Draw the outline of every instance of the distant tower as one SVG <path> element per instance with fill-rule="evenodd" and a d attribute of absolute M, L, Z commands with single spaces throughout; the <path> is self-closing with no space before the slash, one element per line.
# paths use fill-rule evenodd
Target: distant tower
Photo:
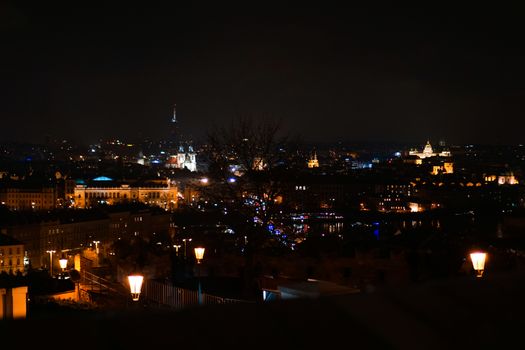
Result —
<path fill-rule="evenodd" d="M 173 115 L 171 121 L 173 123 L 177 123 L 176 114 L 176 105 L 175 103 L 173 110 Z"/>
<path fill-rule="evenodd" d="M 185 151 L 183 145 L 180 145 L 179 148 L 177 155 L 177 162 L 179 166 L 179 168 L 183 169 L 184 167 L 184 163 L 186 159 Z"/>
<path fill-rule="evenodd" d="M 170 154 L 165 166 L 169 168 L 187 169 L 193 172 L 197 170 L 196 161 L 196 155 L 191 144 L 186 143 L 186 147 L 184 147 L 181 135 L 179 132 L 178 123 L 176 113 L 176 103 L 173 109 L 173 113 L 172 117 L 170 121 L 171 131 L 171 136 L 169 142 L 171 147 Z M 179 145 L 178 147 L 175 145 Z"/>
<path fill-rule="evenodd" d="M 180 137 L 179 132 L 178 123 L 176 115 L 176 103 L 173 108 L 173 113 L 172 117 L 170 121 L 170 139 L 169 141 L 173 144 L 171 145 L 175 145 L 180 142 Z"/>
<path fill-rule="evenodd" d="M 170 160 L 165 166 L 169 168 L 187 169 L 193 172 L 197 170 L 196 161 L 196 154 L 194 151 L 192 146 L 190 145 L 187 146 L 187 152 L 182 144 L 181 146 L 180 144 L 177 154 L 170 156 Z"/>
<path fill-rule="evenodd" d="M 193 172 L 197 170 L 196 163 L 196 154 L 194 151 L 192 146 L 190 144 L 188 147 L 188 151 L 186 157 L 185 167 L 189 170 Z"/>

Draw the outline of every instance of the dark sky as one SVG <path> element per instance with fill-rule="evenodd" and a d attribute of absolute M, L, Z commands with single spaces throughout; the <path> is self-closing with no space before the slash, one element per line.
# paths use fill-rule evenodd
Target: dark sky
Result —
<path fill-rule="evenodd" d="M 456 7 L 399 8 L 392 6 L 334 8 L 304 5 L 299 7 L 281 1 L 275 7 L 263 1 L 256 7 L 230 7 L 221 1 L 212 7 L 197 1 L 195 6 L 141 7 L 126 3 L 116 5 L 68 2 L 68 7 L 53 7 L 47 1 L 34 8 L 16 1 L 0 4 L 0 139 L 42 141 L 45 135 L 72 138 L 86 143 L 110 136 L 129 138 L 164 136 L 175 102 L 184 133 L 201 138 L 213 122 L 221 123 L 236 115 L 271 115 L 283 119 L 287 128 L 307 140 L 382 141 L 423 142 L 429 137 L 436 141 L 442 138 L 455 143 L 524 143 L 525 112 L 525 11 L 520 7 Z"/>

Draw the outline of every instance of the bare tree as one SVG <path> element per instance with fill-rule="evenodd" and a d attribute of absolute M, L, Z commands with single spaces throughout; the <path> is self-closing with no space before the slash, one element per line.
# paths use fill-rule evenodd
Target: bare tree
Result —
<path fill-rule="evenodd" d="M 248 117 L 244 116 L 231 121 L 228 125 L 212 129 L 208 136 L 208 143 L 210 159 L 209 182 L 205 187 L 205 195 L 216 203 L 220 203 L 221 207 L 227 212 L 228 222 L 238 236 L 244 240 L 244 254 L 246 258 L 246 273 L 250 276 L 253 260 L 253 255 L 267 243 L 276 240 L 267 229 L 281 204 L 283 186 L 286 170 L 280 161 L 285 155 L 286 145 L 289 137 L 281 135 L 281 123 L 273 119 Z"/>

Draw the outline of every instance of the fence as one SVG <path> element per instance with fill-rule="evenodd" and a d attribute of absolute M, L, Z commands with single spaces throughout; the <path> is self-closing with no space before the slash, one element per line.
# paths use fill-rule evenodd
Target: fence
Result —
<path fill-rule="evenodd" d="M 85 270 L 81 270 L 81 279 L 80 281 L 82 289 L 100 293 L 108 293 L 112 292 L 118 294 L 122 294 L 122 292 L 114 288 L 112 282 Z"/>
<path fill-rule="evenodd" d="M 157 303 L 160 306 L 168 307 L 177 309 L 181 309 L 187 307 L 199 305 L 199 296 L 197 291 L 190 290 L 176 287 L 166 284 L 150 280 L 144 283 L 143 292 L 144 298 L 151 302 Z M 203 305 L 220 304 L 225 304 L 242 303 L 247 301 L 220 297 L 203 293 L 202 294 L 202 299 Z"/>

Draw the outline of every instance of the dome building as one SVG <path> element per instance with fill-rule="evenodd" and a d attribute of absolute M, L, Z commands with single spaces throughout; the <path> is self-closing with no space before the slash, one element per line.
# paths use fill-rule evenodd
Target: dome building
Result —
<path fill-rule="evenodd" d="M 409 156 L 416 156 L 420 158 L 421 159 L 438 156 L 443 157 L 450 157 L 451 155 L 450 151 L 444 150 L 443 151 L 438 153 L 434 151 L 429 140 L 427 142 L 422 152 L 417 151 L 419 150 L 413 149 L 409 151 Z"/>

